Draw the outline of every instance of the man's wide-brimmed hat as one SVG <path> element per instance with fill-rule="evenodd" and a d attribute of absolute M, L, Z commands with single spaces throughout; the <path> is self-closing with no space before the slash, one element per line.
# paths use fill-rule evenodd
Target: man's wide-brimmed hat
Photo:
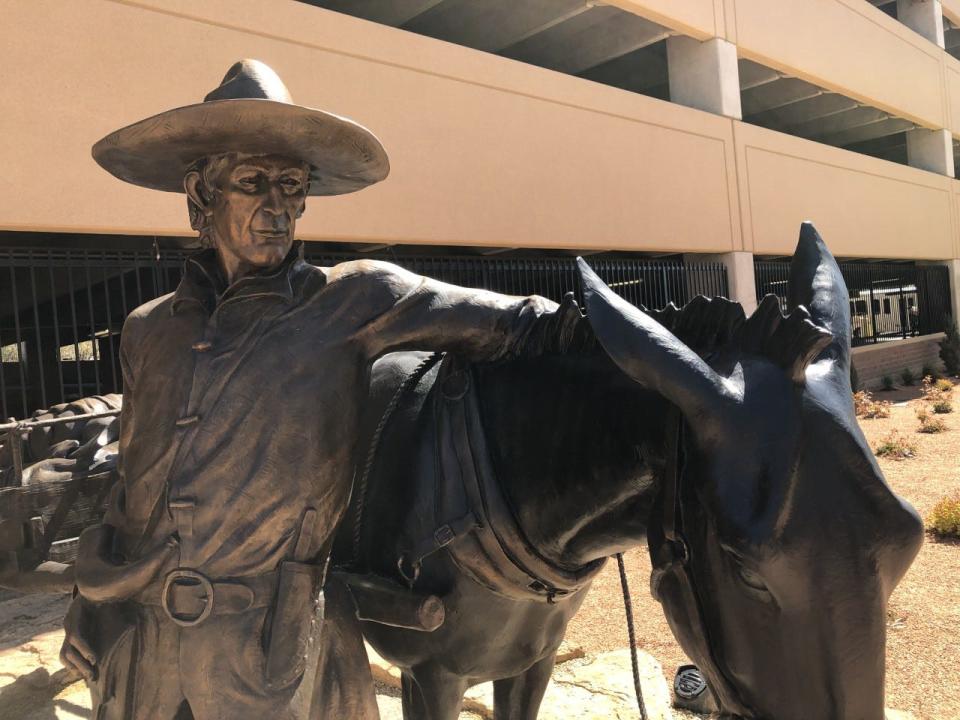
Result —
<path fill-rule="evenodd" d="M 309 195 L 335 195 L 353 192 L 384 179 L 389 171 L 388 157 L 379 140 L 366 128 L 348 119 L 330 113 L 293 104 L 288 90 L 275 72 L 262 62 L 246 59 L 232 66 L 219 86 L 205 97 L 204 102 L 174 109 L 146 119 L 107 135 L 92 147 L 93 157 L 102 167 L 120 179 L 139 186 L 171 192 L 184 192 L 183 181 L 187 171 L 197 160 L 210 155 L 233 152 L 257 155 L 282 155 L 301 160 L 311 166 Z"/>

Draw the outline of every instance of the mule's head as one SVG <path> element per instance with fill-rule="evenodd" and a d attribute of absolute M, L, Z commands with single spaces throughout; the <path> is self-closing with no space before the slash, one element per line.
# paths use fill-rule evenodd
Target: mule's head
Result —
<path fill-rule="evenodd" d="M 580 261 L 589 320 L 606 351 L 630 377 L 668 398 L 683 418 L 676 473 L 667 472 L 664 487 L 674 482 L 680 501 L 661 500 L 658 512 L 677 519 L 651 523 L 650 549 L 655 568 L 652 586 L 680 643 L 705 674 L 724 712 L 745 717 L 779 720 L 883 720 L 886 602 L 915 556 L 922 541 L 922 525 L 915 511 L 888 488 L 856 421 L 850 387 L 850 321 L 847 291 L 838 267 L 812 225 L 804 224 L 791 268 L 788 315 L 782 315 L 776 298 L 767 296 L 749 319 L 739 318 L 723 342 L 701 356 L 654 319 L 616 296 Z M 688 552 L 677 552 L 663 529 L 674 521 Z"/>

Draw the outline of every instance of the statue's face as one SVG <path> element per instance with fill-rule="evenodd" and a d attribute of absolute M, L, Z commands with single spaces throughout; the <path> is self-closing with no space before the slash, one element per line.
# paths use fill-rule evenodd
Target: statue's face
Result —
<path fill-rule="evenodd" d="M 269 268 L 278 264 L 285 258 L 293 243 L 296 220 L 302 213 L 308 188 L 308 166 L 301 161 L 282 156 L 268 155 L 235 158 L 223 166 L 216 180 L 216 190 L 210 204 L 211 222 L 215 245 L 226 265 L 251 269 Z"/>

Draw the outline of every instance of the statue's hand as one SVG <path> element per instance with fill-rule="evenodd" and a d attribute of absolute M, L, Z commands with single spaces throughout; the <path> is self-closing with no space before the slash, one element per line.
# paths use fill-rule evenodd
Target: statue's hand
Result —
<path fill-rule="evenodd" d="M 82 596 L 93 602 L 116 602 L 129 599 L 142 590 L 155 578 L 178 546 L 177 538 L 171 537 L 135 561 L 127 563 L 117 563 L 112 556 L 113 528 L 105 524 L 87 528 L 80 536 L 76 566 L 76 582 Z"/>
<path fill-rule="evenodd" d="M 567 293 L 556 310 L 539 316 L 516 354 L 522 356 L 533 357 L 546 353 L 563 353 L 587 349 L 593 345 L 595 341 L 590 325 L 583 316 L 575 299 L 573 293 Z"/>
<path fill-rule="evenodd" d="M 60 659 L 65 668 L 77 674 L 90 683 L 95 681 L 97 676 L 97 658 L 91 647 L 90 640 L 94 633 L 93 626 L 93 612 L 87 601 L 82 596 L 76 595 L 70 605 L 64 620 L 65 637 L 60 652 Z"/>

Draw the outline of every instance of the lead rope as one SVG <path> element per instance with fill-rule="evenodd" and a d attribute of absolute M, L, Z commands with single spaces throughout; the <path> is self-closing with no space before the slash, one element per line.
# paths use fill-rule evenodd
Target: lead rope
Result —
<path fill-rule="evenodd" d="M 639 671 L 632 603 L 624 561 L 622 553 L 617 553 L 616 556 L 624 602 L 631 656 L 634 687 L 641 720 L 647 720 L 647 714 L 642 692 Z"/>
<path fill-rule="evenodd" d="M 372 437 L 363 469 L 356 488 L 358 501 L 354 518 L 351 565 L 356 566 L 359 561 L 363 518 L 366 499 L 369 476 L 378 451 L 382 434 L 388 422 L 404 396 L 419 383 L 424 376 L 443 356 L 443 352 L 435 352 L 423 360 L 401 384 L 397 389 L 384 411 Z"/>

